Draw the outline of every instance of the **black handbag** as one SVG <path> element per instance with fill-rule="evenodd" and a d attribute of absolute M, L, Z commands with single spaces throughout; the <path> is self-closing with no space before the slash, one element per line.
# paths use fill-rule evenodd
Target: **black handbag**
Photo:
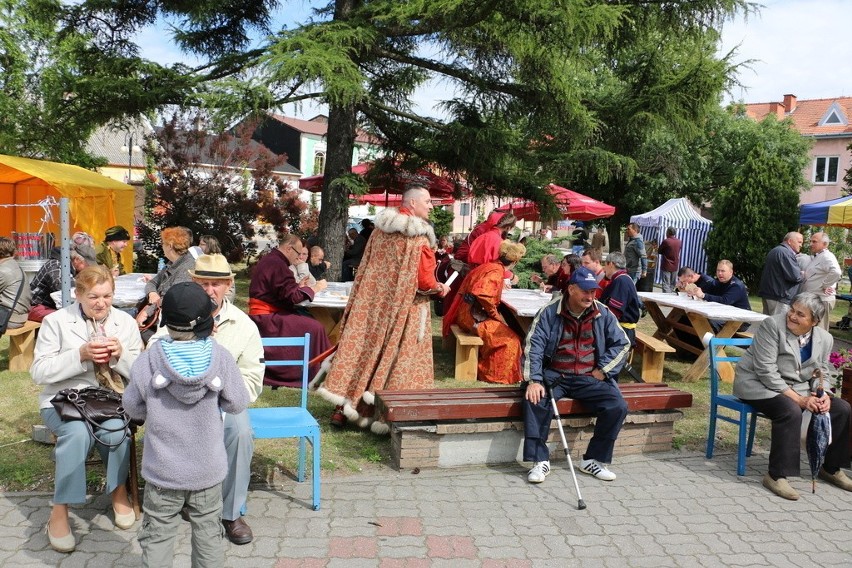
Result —
<path fill-rule="evenodd" d="M 99 443 L 108 447 L 116 447 L 124 442 L 130 434 L 130 427 L 131 421 L 123 408 L 121 395 L 113 391 L 98 387 L 86 387 L 81 389 L 64 389 L 60 391 L 51 399 L 51 403 L 63 421 L 72 421 L 79 420 L 85 422 L 91 436 Z M 102 429 L 108 432 L 123 432 L 122 440 L 114 444 L 106 443 L 95 434 L 95 429 Z M 104 428 L 102 425 L 106 420 L 117 419 L 122 422 L 121 426 L 114 428 Z"/>

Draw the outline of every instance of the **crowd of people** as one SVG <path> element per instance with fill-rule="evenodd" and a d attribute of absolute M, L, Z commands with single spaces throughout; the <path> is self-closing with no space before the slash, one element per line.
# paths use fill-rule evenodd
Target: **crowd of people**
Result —
<path fill-rule="evenodd" d="M 310 334 L 312 388 L 336 406 L 329 423 L 339 428 L 351 423 L 380 434 L 390 430 L 375 410 L 375 391 L 432 388 L 433 384 L 432 300 L 443 301 L 442 333 L 448 338 L 454 326 L 481 339 L 476 379 L 491 384 L 523 383 L 524 459 L 532 464 L 527 481 L 541 484 L 550 472 L 548 438 L 553 412 L 551 398 L 576 398 L 596 416 L 594 431 L 579 464 L 580 471 L 605 482 L 617 479 L 610 464 L 627 409 L 617 378 L 628 362 L 643 309 L 636 285 L 650 271 L 645 246 L 637 225 L 627 225 L 625 248 L 604 254 L 602 231 L 573 235 L 582 248 L 561 256 L 548 253 L 537 259 L 542 271 L 530 281 L 549 297 L 526 331 L 519 329 L 502 302 L 503 293 L 518 283 L 517 268 L 528 248 L 509 237 L 517 221 L 512 213 L 494 212 L 458 244 L 436 235 L 428 217 L 433 204 L 427 189 L 414 186 L 403 194 L 400 208 L 389 208 L 351 234 L 340 268 L 344 278 L 354 280 L 340 323 L 340 340 L 333 346 L 324 325 L 304 308 L 327 287 L 331 267 L 321 246 L 288 234 L 251 269 L 247 314 L 233 305 L 234 273 L 213 237 L 203 236 L 194 247 L 190 230 L 171 226 L 160 233 L 166 265 L 145 283 L 145 302 L 156 310 L 159 325 L 140 332 L 150 313 L 131 314 L 112 305 L 116 278 L 125 272 L 120 256 L 131 237 L 122 226 L 108 228 L 100 245 L 83 232 L 72 236 L 70 266 L 77 302 L 60 309 L 50 295 L 61 288 L 61 259 L 55 250 L 29 284 L 14 259 L 15 242 L 0 237 L 0 302 L 9 308 L 8 327 L 20 326 L 29 319 L 41 322 L 31 374 L 42 390 L 38 401 L 43 422 L 57 438 L 55 492 L 46 534 L 53 549 L 70 553 L 77 545 L 69 520 L 69 506 L 86 501 L 85 457 L 96 447 L 106 465 L 106 492 L 110 493 L 115 527 L 129 530 L 136 522 L 125 484 L 129 465 L 128 443 L 108 420 L 92 436 L 80 421 L 63 421 L 50 402 L 61 389 L 100 386 L 121 393 L 128 416 L 146 423 L 141 475 L 147 480 L 143 508 L 147 518 L 138 533 L 145 566 L 171 565 L 176 527 L 182 517 L 193 523 L 193 565 L 223 566 L 223 535 L 234 544 L 250 543 L 254 537 L 245 517 L 253 444 L 247 408 L 268 384 L 274 388 L 301 386 L 298 367 L 265 367 L 263 359 L 299 359 L 290 348 L 263 349 L 260 338 Z M 737 368 L 733 392 L 772 420 L 772 444 L 764 486 L 785 499 L 799 498 L 785 478 L 799 474 L 798 438 L 804 410 L 830 415 L 834 436 L 819 478 L 851 492 L 852 484 L 841 469 L 849 466 L 849 404 L 827 394 L 817 395 L 808 383 L 814 371 L 826 372 L 832 339 L 826 328 L 841 271 L 824 232 L 811 235 L 809 256 L 800 253 L 804 236 L 792 231 L 767 256 L 759 292 L 767 318 L 753 329 L 754 341 Z M 682 243 L 672 226 L 657 251 L 663 290 L 749 310 L 748 291 L 729 260 L 719 260 L 713 278 L 681 264 Z M 717 332 L 725 322 L 710 322 Z M 540 239 L 552 238 L 544 228 Z"/>

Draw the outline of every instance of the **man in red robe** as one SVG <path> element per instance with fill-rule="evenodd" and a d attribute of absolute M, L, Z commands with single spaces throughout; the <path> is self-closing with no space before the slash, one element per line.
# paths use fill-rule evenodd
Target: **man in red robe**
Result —
<path fill-rule="evenodd" d="M 403 194 L 402 207 L 386 209 L 375 218 L 375 228 L 364 252 L 341 323 L 341 337 L 327 376 L 318 390 L 319 394 L 340 407 L 346 418 L 377 433 L 387 433 L 389 429 L 385 423 L 375 422 L 374 392 L 381 389 L 394 390 L 429 388 L 434 384 L 432 349 L 431 308 L 427 292 L 435 291 L 443 297 L 449 288 L 434 278 L 436 238 L 427 218 L 432 207 L 430 195 L 424 187 L 414 187 Z"/>
<path fill-rule="evenodd" d="M 290 235 L 283 239 L 280 245 L 261 258 L 252 271 L 249 292 L 249 316 L 257 326 L 262 337 L 295 337 L 310 333 L 311 359 L 328 350 L 331 346 L 326 330 L 320 322 L 308 316 L 297 313 L 296 306 L 306 300 L 313 300 L 314 294 L 326 288 L 328 282 L 319 279 L 314 286 L 307 286 L 307 277 L 298 283 L 289 267 L 298 260 L 305 247 L 298 236 Z M 267 366 L 263 383 L 274 386 L 301 387 L 301 370 L 296 366 Z M 264 350 L 266 358 L 272 360 L 300 359 L 302 349 L 295 347 L 277 347 Z M 312 377 L 316 370 L 312 368 L 310 372 Z"/>

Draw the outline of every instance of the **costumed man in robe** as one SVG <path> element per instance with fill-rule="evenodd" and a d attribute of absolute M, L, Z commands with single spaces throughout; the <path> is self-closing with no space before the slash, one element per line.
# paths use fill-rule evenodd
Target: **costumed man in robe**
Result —
<path fill-rule="evenodd" d="M 347 419 L 380 434 L 390 431 L 386 424 L 375 420 L 374 393 L 378 390 L 399 390 L 431 388 L 434 384 L 430 296 L 422 292 L 435 292 L 444 297 L 449 288 L 434 278 L 436 241 L 434 231 L 427 219 L 432 206 L 430 195 L 424 187 L 416 186 L 405 191 L 400 209 L 387 208 L 376 217 L 374 230 L 364 253 L 340 324 L 342 329 L 337 351 L 334 355 L 324 382 L 317 389 L 319 394 L 339 407 L 332 416 L 332 424 L 342 426 Z"/>
<path fill-rule="evenodd" d="M 494 383 L 513 384 L 522 381 L 520 365 L 522 350 L 520 337 L 507 325 L 503 316 L 498 312 L 504 287 L 504 271 L 513 267 L 526 251 L 525 246 L 506 240 L 499 247 L 498 259 L 481 265 L 473 269 L 465 279 L 444 321 L 450 324 L 457 324 L 466 332 L 476 334 L 483 340 L 483 344 L 479 349 L 477 380 Z"/>
<path fill-rule="evenodd" d="M 262 257 L 252 271 L 249 289 L 249 316 L 257 326 L 262 337 L 298 337 L 310 332 L 310 350 L 312 359 L 330 349 L 331 344 L 324 326 L 313 318 L 297 313 L 297 305 L 306 300 L 313 300 L 314 295 L 327 287 L 327 280 L 320 280 L 310 287 L 307 276 L 297 283 L 290 266 L 298 262 L 304 247 L 302 240 L 297 235 L 287 235 L 280 245 Z M 301 384 L 301 369 L 297 366 L 266 366 L 264 383 L 275 387 L 282 386 L 299 388 Z M 301 359 L 300 347 L 277 347 L 265 349 L 265 359 L 270 360 Z M 317 364 L 309 370 L 309 376 L 313 377 L 318 369 Z"/>
<path fill-rule="evenodd" d="M 510 212 L 492 212 L 486 221 L 478 225 L 474 229 L 457 249 L 454 254 L 454 259 L 451 266 L 460 273 L 451 286 L 451 290 L 444 300 L 444 306 L 452 306 L 455 297 L 469 271 L 479 265 L 496 261 L 498 257 L 501 244 L 505 237 L 505 233 L 516 225 L 515 215 Z M 442 324 L 442 335 L 446 338 L 450 336 L 451 332 L 449 324 L 445 320 Z M 510 279 L 512 275 L 507 275 Z"/>

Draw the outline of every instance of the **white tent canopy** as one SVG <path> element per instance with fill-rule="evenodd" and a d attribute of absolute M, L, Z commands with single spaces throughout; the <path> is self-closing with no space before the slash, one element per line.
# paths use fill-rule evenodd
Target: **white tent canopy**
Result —
<path fill-rule="evenodd" d="M 669 200 L 655 209 L 646 213 L 632 216 L 629 221 L 637 224 L 645 241 L 655 241 L 659 245 L 666 236 L 667 227 L 674 227 L 677 231 L 677 237 L 682 240 L 682 246 L 680 267 L 688 266 L 697 272 L 706 273 L 707 267 L 707 258 L 704 248 L 704 244 L 709 233 L 712 229 L 712 222 L 700 215 L 687 198 L 679 198 Z M 654 281 L 660 282 L 660 262 L 657 263 Z"/>

